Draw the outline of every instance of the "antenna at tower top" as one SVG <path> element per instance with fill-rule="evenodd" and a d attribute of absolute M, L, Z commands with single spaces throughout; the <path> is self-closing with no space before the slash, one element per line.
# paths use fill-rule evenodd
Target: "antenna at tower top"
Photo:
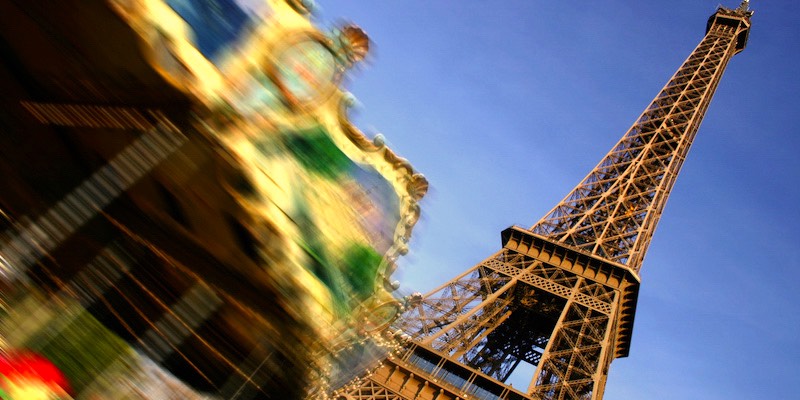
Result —
<path fill-rule="evenodd" d="M 749 0 L 743 0 L 737 10 L 738 11 L 749 11 Z"/>

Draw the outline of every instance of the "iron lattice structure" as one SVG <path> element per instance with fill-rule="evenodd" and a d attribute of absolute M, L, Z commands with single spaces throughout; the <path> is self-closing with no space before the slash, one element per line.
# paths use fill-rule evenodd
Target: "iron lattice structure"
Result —
<path fill-rule="evenodd" d="M 601 399 L 611 360 L 628 355 L 642 261 L 669 194 L 730 57 L 745 49 L 752 14 L 746 1 L 737 9 L 719 8 L 709 19 L 705 37 L 618 143 L 569 195 L 529 230 L 513 226 L 502 232 L 503 249 L 430 293 L 404 315 L 399 327 L 413 339 L 401 351 L 390 355 L 373 373 L 337 392 L 338 399 Z M 528 370 L 535 370 L 525 393 L 505 383 L 518 367 L 527 364 Z"/>

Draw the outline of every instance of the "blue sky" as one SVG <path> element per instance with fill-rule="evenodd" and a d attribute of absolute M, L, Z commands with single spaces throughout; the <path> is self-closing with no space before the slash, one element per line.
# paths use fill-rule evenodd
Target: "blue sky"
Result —
<path fill-rule="evenodd" d="M 500 249 L 500 230 L 514 224 L 530 227 L 576 185 L 622 135 L 702 38 L 707 17 L 715 11 L 719 0 L 629 1 L 423 1 L 419 0 L 351 1 L 319 1 L 318 23 L 325 26 L 344 18 L 364 28 L 376 45 L 369 65 L 351 76 L 347 85 L 362 104 L 353 119 L 368 134 L 383 132 L 390 146 L 429 178 L 431 190 L 423 203 L 423 215 L 397 276 L 407 290 L 428 291 Z M 800 240 L 795 230 L 800 223 L 799 101 L 800 2 L 755 1 L 749 48 L 731 60 L 671 196 L 644 263 L 631 356 L 613 361 L 605 399 L 797 399 L 795 383 L 800 365 L 800 293 Z"/>

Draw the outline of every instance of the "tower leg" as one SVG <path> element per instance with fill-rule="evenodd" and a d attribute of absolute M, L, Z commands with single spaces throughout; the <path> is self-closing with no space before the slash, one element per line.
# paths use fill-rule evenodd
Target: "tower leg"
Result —
<path fill-rule="evenodd" d="M 563 310 L 529 388 L 528 392 L 542 399 L 601 399 L 610 359 L 610 350 L 613 346 L 613 321 L 614 310 L 607 314 L 575 301 L 575 296 L 592 286 L 597 290 L 600 286 L 581 277 L 575 286 Z M 611 302 L 612 307 L 617 302 Z"/>

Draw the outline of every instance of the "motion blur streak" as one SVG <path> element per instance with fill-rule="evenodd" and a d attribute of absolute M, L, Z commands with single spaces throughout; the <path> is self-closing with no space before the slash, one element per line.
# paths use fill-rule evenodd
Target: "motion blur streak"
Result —
<path fill-rule="evenodd" d="M 419 298 L 395 293 L 400 284 L 392 279 L 397 258 L 404 254 L 428 183 L 412 166 L 385 146 L 381 135 L 371 140 L 349 122 L 348 113 L 355 100 L 340 87 L 348 72 L 367 56 L 371 43 L 362 29 L 347 23 L 323 32 L 310 21 L 311 2 L 299 0 L 70 0 L 59 2 L 1 0 L 0 5 L 0 89 L 5 94 L 0 105 L 0 173 L 5 177 L 0 203 L 0 398 L 157 399 L 268 399 L 323 398 L 398 345 L 389 325 Z"/>

